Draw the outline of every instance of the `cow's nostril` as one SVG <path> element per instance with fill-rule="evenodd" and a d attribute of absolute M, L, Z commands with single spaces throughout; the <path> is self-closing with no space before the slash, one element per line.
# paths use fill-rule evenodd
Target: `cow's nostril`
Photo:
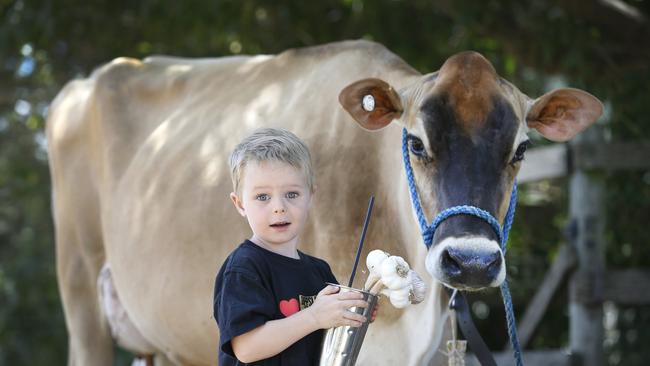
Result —
<path fill-rule="evenodd" d="M 461 265 L 450 253 L 448 249 L 444 250 L 441 256 L 442 268 L 444 268 L 447 273 L 452 276 L 457 276 L 461 275 L 462 271 Z"/>
<path fill-rule="evenodd" d="M 488 267 L 500 267 L 502 259 L 500 253 L 497 252 L 490 255 L 487 262 L 488 262 Z"/>
<path fill-rule="evenodd" d="M 491 276 L 496 277 L 500 271 L 502 262 L 501 254 L 497 252 L 490 255 L 487 261 L 488 264 L 487 267 L 488 274 Z"/>

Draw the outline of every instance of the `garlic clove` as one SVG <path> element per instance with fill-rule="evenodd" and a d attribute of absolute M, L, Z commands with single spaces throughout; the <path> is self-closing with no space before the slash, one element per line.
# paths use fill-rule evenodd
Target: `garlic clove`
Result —
<path fill-rule="evenodd" d="M 397 308 L 404 308 L 411 304 L 410 298 L 410 289 L 407 287 L 402 289 L 397 290 L 393 290 L 390 292 L 389 299 L 392 305 Z"/>
<path fill-rule="evenodd" d="M 387 287 L 393 290 L 401 289 L 409 285 L 408 274 L 410 267 L 406 261 L 402 257 L 396 256 L 390 256 L 381 263 L 380 272 L 382 280 Z"/>

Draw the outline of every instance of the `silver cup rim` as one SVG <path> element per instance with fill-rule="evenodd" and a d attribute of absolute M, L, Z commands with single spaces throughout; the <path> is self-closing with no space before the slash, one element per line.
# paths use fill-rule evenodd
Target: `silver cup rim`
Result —
<path fill-rule="evenodd" d="M 370 293 L 370 292 L 355 288 L 343 285 L 332 283 L 326 282 L 327 285 L 330 285 L 342 288 L 349 290 L 366 294 L 377 297 L 377 295 L 375 294 Z"/>

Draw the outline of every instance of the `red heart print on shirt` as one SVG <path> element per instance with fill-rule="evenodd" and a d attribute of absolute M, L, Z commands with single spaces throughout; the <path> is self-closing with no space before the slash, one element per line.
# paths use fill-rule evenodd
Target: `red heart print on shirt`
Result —
<path fill-rule="evenodd" d="M 288 317 L 299 311 L 299 304 L 297 300 L 298 299 L 291 298 L 293 299 L 285 300 L 281 300 L 279 304 L 279 307 L 282 314 L 286 317 Z"/>

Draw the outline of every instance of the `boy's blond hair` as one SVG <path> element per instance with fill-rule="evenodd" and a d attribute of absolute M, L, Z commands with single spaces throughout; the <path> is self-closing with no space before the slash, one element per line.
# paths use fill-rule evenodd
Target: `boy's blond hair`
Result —
<path fill-rule="evenodd" d="M 284 129 L 266 128 L 262 128 L 256 130 L 250 135 L 245 138 L 238 144 L 230 155 L 229 162 L 234 190 L 238 195 L 244 170 L 250 162 L 255 162 L 274 161 L 286 163 L 300 170 L 304 173 L 308 188 L 313 192 L 314 180 L 314 173 L 312 168 L 311 157 L 309 150 L 305 143 L 292 133 Z"/>

